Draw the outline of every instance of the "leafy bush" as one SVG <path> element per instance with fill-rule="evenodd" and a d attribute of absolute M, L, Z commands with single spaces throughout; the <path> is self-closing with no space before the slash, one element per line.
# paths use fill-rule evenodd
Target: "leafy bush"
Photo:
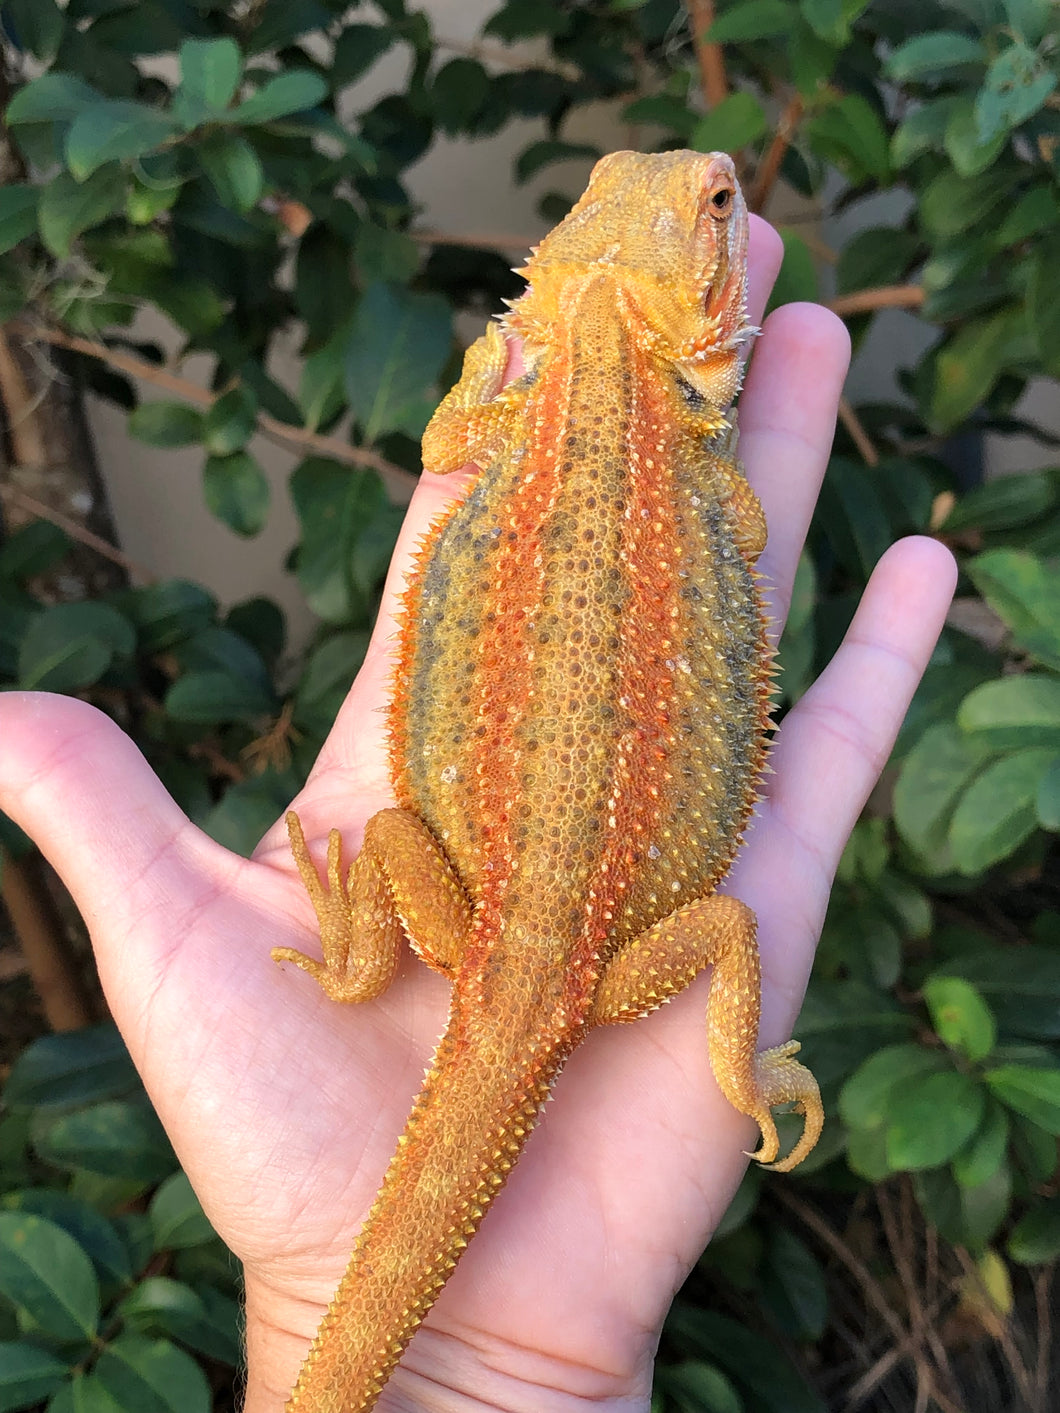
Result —
<path fill-rule="evenodd" d="M 1060 467 L 981 485 L 959 455 L 985 433 L 1056 441 L 1018 413 L 1029 380 L 1060 373 L 1059 19 L 1049 0 L 843 0 L 732 0 L 722 8 L 664 0 L 556 4 L 511 0 L 488 19 L 481 44 L 454 50 L 400 0 L 349 9 L 345 0 L 68 0 L 3 0 L 9 54 L 30 53 L 40 75 L 19 85 L 5 113 L 24 171 L 0 192 L 0 314 L 25 338 L 53 347 L 85 385 L 127 409 L 130 434 L 154 446 L 202 446 L 205 500 L 235 535 L 256 535 L 269 512 L 267 483 L 247 444 L 262 427 L 298 457 L 289 482 L 301 533 L 291 561 L 320 628 L 293 669 L 278 608 L 260 598 L 224 611 L 202 587 L 178 581 L 119 591 L 99 602 L 44 603 L 33 584 L 68 548 L 54 526 L 28 525 L 0 547 L 0 681 L 79 693 L 112 712 L 134 736 L 188 814 L 222 841 L 246 851 L 301 781 L 361 657 L 399 517 L 382 487 L 408 487 L 428 412 L 459 366 L 451 314 L 492 309 L 518 288 L 501 253 L 416 233 L 406 174 L 439 135 L 482 139 L 521 119 L 537 129 L 514 163 L 517 184 L 558 172 L 539 204 L 549 222 L 563 215 L 596 148 L 581 139 L 581 111 L 608 100 L 640 144 L 737 150 L 752 205 L 765 210 L 779 178 L 827 213 L 858 213 L 859 228 L 834 255 L 835 303 L 860 347 L 881 309 L 919 320 L 924 352 L 898 374 L 899 396 L 845 409 L 782 648 L 785 702 L 794 701 L 837 644 L 875 560 L 896 536 L 912 531 L 941 534 L 962 556 L 962 613 L 945 632 L 879 792 L 844 857 L 799 1033 L 829 1100 L 831 1123 L 814 1157 L 786 1187 L 751 1177 L 666 1327 L 656 1398 L 658 1410 L 813 1410 L 830 1390 L 823 1368 L 846 1366 L 852 1289 L 863 1303 L 860 1376 L 890 1340 L 892 1404 L 913 1403 L 913 1378 L 973 1404 L 930 1341 L 948 1311 L 1008 1358 L 1006 1405 L 1040 1407 L 1002 1336 L 1028 1299 L 1022 1269 L 1047 1270 L 1060 1254 L 1056 1137 L 1060 1127 L 1060 921 L 1046 869 L 1060 822 Z M 120 1407 L 142 1408 L 127 1379 L 170 1368 L 200 1391 L 186 1350 L 224 1360 L 231 1348 L 205 1344 L 199 1311 L 231 1298 L 231 1285 L 130 1077 L 78 1094 L 49 1044 L 32 1049 L 11 1077 L 2 1145 L 9 1195 L 0 1234 L 65 1266 L 75 1298 L 0 1260 L 11 1350 L 0 1407 L 78 1408 L 68 1375 L 100 1332 L 105 1348 L 75 1379 L 102 1381 Z M 210 357 L 210 393 L 159 374 L 163 350 L 140 340 L 133 321 L 143 307 L 166 315 L 179 353 Z M 821 295 L 820 249 L 792 224 L 774 302 Z M 918 1221 L 953 1245 L 947 1280 L 909 1263 L 901 1243 Z M 282 388 L 268 371 L 277 335 L 295 325 L 303 341 L 298 388 Z M 408 65 L 403 86 L 360 106 L 357 81 L 394 50 Z M 139 1164 L 134 1192 L 97 1167 L 120 1141 Z M 168 1207 L 197 1239 L 185 1249 L 158 1214 Z M 898 1269 L 899 1286 L 875 1287 L 881 1263 Z M 927 1326 L 921 1284 L 940 1279 Z M 880 1216 L 867 1232 L 856 1220 L 871 1200 Z"/>
<path fill-rule="evenodd" d="M 46 1402 L 51 1413 L 110 1408 L 178 1413 L 210 1413 L 215 1387 L 223 1387 L 240 1360 L 239 1266 L 214 1233 L 172 1151 L 116 1030 L 108 1026 L 41 1039 L 23 1053 L 3 1090 L 6 1114 L 0 1127 L 0 1409 L 20 1409 Z"/>

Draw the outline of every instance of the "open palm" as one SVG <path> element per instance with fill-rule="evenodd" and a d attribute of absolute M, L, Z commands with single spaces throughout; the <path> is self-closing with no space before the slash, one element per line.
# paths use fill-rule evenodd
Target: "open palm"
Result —
<path fill-rule="evenodd" d="M 272 946 L 311 948 L 312 912 L 277 824 L 249 863 L 226 852 L 190 825 L 117 726 L 82 702 L 48 695 L 0 693 L 0 805 L 36 839 L 71 890 L 91 930 L 109 1003 L 180 1158 L 218 1231 L 245 1263 L 248 1306 L 248 1413 L 279 1410 L 385 1168 L 448 1006 L 445 981 L 410 955 L 385 996 L 359 1007 L 336 1006 L 305 975 L 269 961 Z M 710 1076 L 703 1025 L 704 978 L 677 1001 L 639 1024 L 595 1031 L 571 1061 L 516 1173 L 379 1401 L 381 1408 L 556 1410 L 582 1406 L 646 1407 L 654 1342 L 669 1300 L 724 1211 L 755 1139 L 754 1128 L 723 1101 Z M 784 723 L 760 813 L 727 887 L 758 912 L 765 979 L 763 1044 L 786 1039 L 797 1012 L 838 855 L 883 762 L 939 628 L 952 587 L 952 561 L 937 543 L 914 538 L 895 547 L 881 562 L 838 657 Z M 741 400 L 741 456 L 772 528 L 761 568 L 779 625 L 826 459 L 847 356 L 846 334 L 834 316 L 815 306 L 786 306 L 769 318 Z M 432 517 L 468 479 L 426 477 L 409 510 L 372 648 L 310 780 L 295 803 L 318 858 L 329 827 L 342 828 L 347 858 L 356 851 L 366 819 L 390 800 L 379 707 L 387 691 L 393 603 L 411 552 Z M 779 262 L 779 241 L 761 221 L 752 223 L 752 289 L 760 309 Z"/>

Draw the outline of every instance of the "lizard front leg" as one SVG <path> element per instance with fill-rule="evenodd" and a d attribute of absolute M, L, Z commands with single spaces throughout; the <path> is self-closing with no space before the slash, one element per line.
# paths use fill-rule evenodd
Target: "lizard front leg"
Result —
<path fill-rule="evenodd" d="M 682 990 L 708 965 L 714 965 L 708 1009 L 709 1049 L 712 1068 L 722 1090 L 734 1107 L 755 1119 L 762 1131 L 762 1143 L 754 1158 L 783 1172 L 794 1168 L 815 1146 L 823 1125 L 823 1113 L 818 1086 L 811 1072 L 793 1058 L 800 1048 L 795 1040 L 759 1053 L 756 1049 L 760 1010 L 760 967 L 754 914 L 746 905 L 728 896 L 714 895 L 685 905 L 627 942 L 605 965 L 589 1017 L 591 1025 L 633 1020 L 645 1015 Z M 804 1134 L 786 1159 L 776 1163 L 779 1141 L 771 1107 L 791 1100 L 805 1116 Z"/>
<path fill-rule="evenodd" d="M 367 1001 L 384 991 L 392 979 L 399 958 L 402 938 L 406 936 L 414 949 L 432 968 L 451 975 L 471 923 L 471 906 L 461 884 L 433 835 L 417 817 L 398 808 L 379 811 L 367 823 L 362 848 L 344 880 L 341 873 L 341 836 L 337 829 L 329 833 L 326 887 L 322 882 L 310 855 L 298 817 L 292 812 L 286 817 L 292 852 L 318 918 L 323 957 L 321 962 L 293 948 L 274 948 L 271 955 L 275 961 L 291 961 L 314 977 L 331 999 L 346 1002 Z"/>

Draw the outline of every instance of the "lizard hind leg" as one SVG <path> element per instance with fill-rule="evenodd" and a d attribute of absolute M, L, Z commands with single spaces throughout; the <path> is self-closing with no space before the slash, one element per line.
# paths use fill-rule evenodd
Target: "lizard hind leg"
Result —
<path fill-rule="evenodd" d="M 449 975 L 455 967 L 471 924 L 471 906 L 457 876 L 430 831 L 414 816 L 396 808 L 376 813 L 366 825 L 363 845 L 344 880 L 341 871 L 341 836 L 337 829 L 329 833 L 326 885 L 320 880 L 296 813 L 286 816 L 292 852 L 318 920 L 323 961 L 292 948 L 274 948 L 271 954 L 275 962 L 290 961 L 314 977 L 331 1000 L 360 1003 L 382 994 L 394 976 L 404 937 L 428 965 Z"/>
<path fill-rule="evenodd" d="M 630 1021 L 645 1015 L 684 989 L 703 968 L 713 965 L 708 1015 L 710 1063 L 721 1090 L 736 1109 L 754 1118 L 762 1132 L 762 1144 L 751 1157 L 780 1171 L 788 1171 L 802 1161 L 815 1145 L 823 1127 L 823 1113 L 818 1086 L 811 1072 L 793 1058 L 800 1046 L 794 1041 L 760 1052 L 756 1050 L 760 1010 L 760 969 L 754 913 L 738 900 L 720 894 L 688 903 L 630 940 L 610 959 L 601 975 L 589 1020 L 594 1024 Z M 790 1155 L 778 1162 L 779 1140 L 771 1107 L 791 1101 L 805 1117 L 804 1131 Z"/>

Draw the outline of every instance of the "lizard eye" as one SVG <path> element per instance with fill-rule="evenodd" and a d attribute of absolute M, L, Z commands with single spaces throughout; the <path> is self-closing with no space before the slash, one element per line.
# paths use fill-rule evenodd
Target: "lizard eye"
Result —
<path fill-rule="evenodd" d="M 734 189 L 727 184 L 716 189 L 709 197 L 709 207 L 711 215 L 717 218 L 724 218 L 729 214 L 732 208 L 734 197 Z"/>

